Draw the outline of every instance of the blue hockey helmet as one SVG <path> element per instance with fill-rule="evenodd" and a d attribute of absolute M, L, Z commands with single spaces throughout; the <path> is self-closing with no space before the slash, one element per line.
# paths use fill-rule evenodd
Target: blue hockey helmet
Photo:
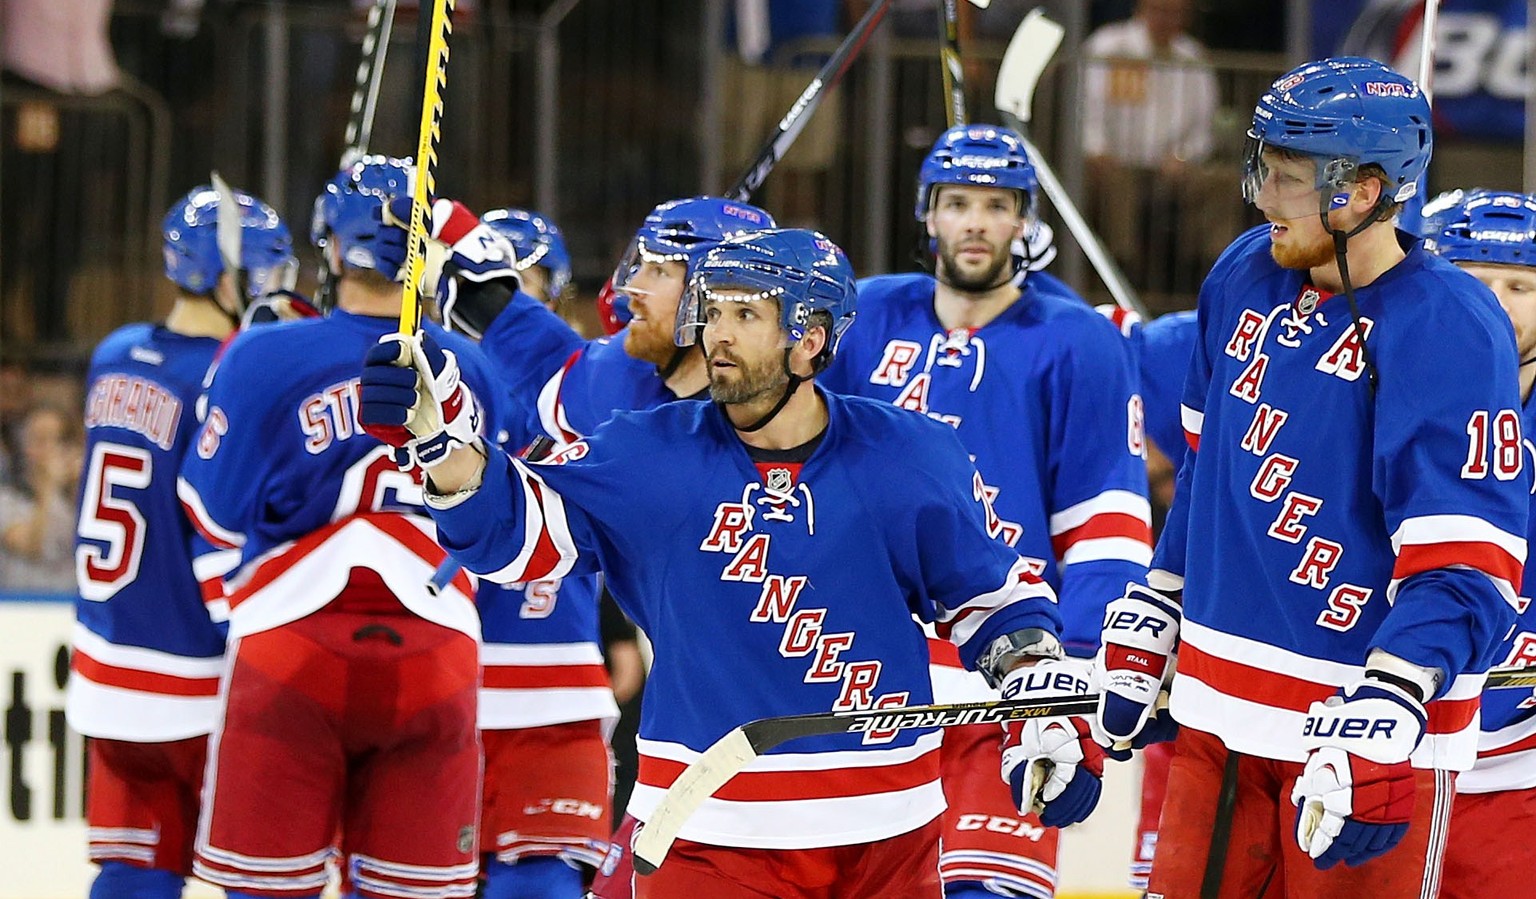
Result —
<path fill-rule="evenodd" d="M 338 173 L 327 183 L 315 202 L 311 226 L 311 241 L 324 252 L 332 240 L 336 241 L 342 265 L 347 268 L 374 270 L 393 280 L 397 272 L 380 270 L 375 250 L 375 242 L 384 226 L 380 212 L 394 197 L 411 195 L 415 171 L 412 160 L 371 155 L 363 157 Z"/>
<path fill-rule="evenodd" d="M 1425 207 L 1425 247 L 1452 262 L 1536 266 L 1536 197 L 1516 192 L 1474 190 L 1466 192 L 1455 191 L 1443 195 Z"/>
<path fill-rule="evenodd" d="M 600 312 L 622 326 L 629 318 L 627 298 L 621 293 L 644 263 L 682 262 L 685 266 L 685 281 L 693 266 L 705 253 L 730 236 L 776 227 L 775 221 L 767 211 L 748 203 L 716 197 L 702 196 L 665 202 L 653 209 L 637 231 L 614 273 L 611 313 Z"/>
<path fill-rule="evenodd" d="M 482 217 L 482 221 L 507 238 L 515 250 L 517 271 L 523 271 L 534 266 L 543 267 L 548 273 L 547 293 L 550 300 L 558 299 L 571 280 L 571 259 L 560 229 L 551 221 L 538 213 L 516 208 L 503 208 L 488 211 Z"/>
<path fill-rule="evenodd" d="M 1343 205 L 1361 167 L 1374 163 L 1386 173 L 1383 201 L 1404 202 L 1419 192 L 1432 150 L 1432 127 L 1429 101 L 1417 84 L 1378 61 L 1357 57 L 1337 57 L 1304 64 L 1276 80 L 1258 102 L 1250 130 L 1243 185 L 1244 198 L 1253 203 L 1268 173 L 1260 155 L 1266 146 L 1316 159 L 1316 188 L 1329 195 L 1319 202 L 1319 211 Z"/>
<path fill-rule="evenodd" d="M 165 275 L 186 293 L 203 296 L 212 294 L 226 267 L 217 239 L 219 194 L 214 188 L 204 185 L 195 188 L 169 208 L 162 223 Z M 292 289 L 297 273 L 297 261 L 293 253 L 290 230 L 273 208 L 258 198 L 239 190 L 233 190 L 240 228 L 239 261 L 245 294 L 240 300 L 242 308 L 228 311 L 238 316 L 246 304 L 274 291 Z"/>
<path fill-rule="evenodd" d="M 1022 192 L 1020 210 L 1026 215 L 1033 216 L 1038 183 L 1036 172 L 1019 135 L 1011 129 L 996 125 L 974 124 L 951 127 L 940 136 L 923 162 L 919 172 L 915 210 L 916 220 L 926 220 L 937 187 L 946 183 L 1016 190 Z"/>
<path fill-rule="evenodd" d="M 679 308 L 675 336 L 678 346 L 693 346 L 705 321 L 706 302 L 729 291 L 731 300 L 778 299 L 781 325 L 791 343 L 802 339 L 813 312 L 826 311 L 833 319 L 828 342 L 815 364 L 818 371 L 824 369 L 834 356 L 839 339 L 854 319 L 857 297 L 855 274 L 844 252 L 824 234 L 806 229 L 771 229 L 729 237 L 708 251 L 695 265 Z"/>

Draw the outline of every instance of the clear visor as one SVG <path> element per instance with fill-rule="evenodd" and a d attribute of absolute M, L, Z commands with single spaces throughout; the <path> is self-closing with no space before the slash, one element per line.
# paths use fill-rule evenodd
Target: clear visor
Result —
<path fill-rule="evenodd" d="M 614 272 L 612 284 L 615 291 L 632 291 L 631 283 L 646 263 L 659 264 L 673 261 L 687 263 L 688 255 L 682 252 L 662 253 L 650 248 L 643 237 L 636 237 L 630 243 Z"/>
<path fill-rule="evenodd" d="M 1328 159 L 1310 156 L 1283 158 L 1250 131 L 1245 149 L 1242 187 L 1243 198 L 1271 219 L 1286 220 L 1318 215 L 1347 203 L 1349 191 L 1356 179 L 1357 162 L 1343 157 Z"/>
<path fill-rule="evenodd" d="M 766 273 L 743 268 L 732 270 L 719 270 L 699 274 L 691 278 L 679 303 L 674 332 L 674 343 L 680 347 L 690 347 L 696 344 L 707 321 L 709 306 L 724 302 L 750 302 L 756 300 L 779 300 L 785 291 L 780 278 Z"/>
<path fill-rule="evenodd" d="M 281 290 L 291 291 L 296 284 L 299 264 L 297 258 L 289 258 L 274 265 L 250 268 L 245 271 L 247 300 L 254 301 Z"/>

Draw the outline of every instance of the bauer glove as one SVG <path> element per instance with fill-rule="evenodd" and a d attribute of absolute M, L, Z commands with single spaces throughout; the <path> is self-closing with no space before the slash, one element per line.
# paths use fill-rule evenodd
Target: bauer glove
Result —
<path fill-rule="evenodd" d="M 367 352 L 361 383 L 361 420 L 367 433 L 395 448 L 395 462 L 405 469 L 419 466 L 428 470 L 443 461 L 454 448 L 473 444 L 477 438 L 479 415 L 473 395 L 461 380 L 455 353 L 442 349 L 429 333 L 419 330 L 413 337 L 389 333 Z"/>
<path fill-rule="evenodd" d="M 1089 722 L 1083 718 L 1057 718 L 1019 720 L 1005 724 L 1001 769 L 1002 780 L 1010 786 L 1016 807 L 1025 814 L 1035 811 L 1045 826 L 1062 827 L 1084 821 L 1096 807 L 1102 788 L 1104 753 L 1091 737 Z M 1086 661 L 1065 659 L 1014 668 L 1002 681 L 1001 694 L 1004 700 L 1044 700 L 1082 695 L 1089 692 Z"/>
<path fill-rule="evenodd" d="M 1165 710 L 1160 711 L 1160 696 L 1165 696 L 1180 627 L 1181 609 L 1176 599 L 1134 582 L 1127 584 L 1125 595 L 1110 602 L 1106 608 L 1100 648 L 1093 661 L 1092 682 L 1101 691 L 1099 709 L 1094 721 L 1094 736 L 1101 744 L 1112 747 L 1111 756 L 1121 760 L 1129 755 L 1128 749 L 1172 739 L 1177 727 Z"/>
<path fill-rule="evenodd" d="M 1325 702 L 1312 702 L 1303 728 L 1302 743 L 1308 753 L 1303 772 L 1297 779 L 1290 797 L 1297 809 L 1295 834 L 1299 845 L 1321 870 L 1342 861 L 1352 867 L 1393 849 L 1406 833 L 1414 804 L 1416 785 L 1409 757 L 1425 733 L 1427 716 L 1423 704 L 1407 690 L 1395 684 L 1369 677 L 1346 686 Z"/>

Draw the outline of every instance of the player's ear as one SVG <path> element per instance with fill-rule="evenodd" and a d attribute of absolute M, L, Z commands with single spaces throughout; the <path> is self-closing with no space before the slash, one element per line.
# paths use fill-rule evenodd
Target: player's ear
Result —
<path fill-rule="evenodd" d="M 830 337 L 826 327 L 821 325 L 808 325 L 803 336 L 794 346 L 792 354 L 805 364 L 795 366 L 795 371 L 814 371 L 814 360 L 821 354 L 828 344 Z"/>
<path fill-rule="evenodd" d="M 935 222 L 935 214 L 931 206 L 930 207 L 924 218 L 924 221 L 927 235 L 931 238 L 938 238 Z"/>

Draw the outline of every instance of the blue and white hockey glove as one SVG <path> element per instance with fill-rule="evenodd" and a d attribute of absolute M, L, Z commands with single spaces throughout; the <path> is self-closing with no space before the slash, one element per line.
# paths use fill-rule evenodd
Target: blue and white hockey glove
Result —
<path fill-rule="evenodd" d="M 439 199 L 432 203 L 429 213 L 428 229 L 431 239 L 449 247 L 451 255 L 445 262 L 434 290 L 445 323 L 450 329 L 464 333 L 478 340 L 497 315 L 505 308 L 521 285 L 514 248 L 504 236 L 480 220 L 468 207 L 458 201 Z M 391 201 L 386 218 L 398 223 L 409 223 L 410 198 L 401 197 Z"/>
<path fill-rule="evenodd" d="M 1303 730 L 1302 743 L 1308 754 L 1304 769 L 1293 787 L 1290 800 L 1297 806 L 1296 833 L 1298 844 L 1322 870 L 1342 861 L 1352 867 L 1393 849 L 1406 833 L 1414 805 L 1415 781 L 1409 757 L 1425 734 L 1426 710 L 1418 698 L 1399 685 L 1369 677 L 1345 687 L 1325 702 L 1312 702 Z"/>
<path fill-rule="evenodd" d="M 1104 761 L 1103 750 L 1092 740 L 1089 723 L 1081 717 L 1019 720 L 1004 725 L 1001 777 L 1011 787 L 1014 803 L 1021 813 L 1036 812 L 1045 826 L 1062 827 L 1085 820 L 1095 808 L 1101 792 Z M 1001 693 L 1004 700 L 1043 700 L 1080 695 L 1090 692 L 1087 665 L 1083 660 L 1065 659 L 1012 669 L 1002 681 Z"/>
<path fill-rule="evenodd" d="M 360 418 L 366 432 L 396 449 L 394 459 L 404 470 L 417 466 L 428 470 L 443 461 L 455 447 L 472 445 L 477 438 L 479 415 L 473 394 L 461 380 L 455 354 L 440 347 L 430 334 L 420 331 L 410 338 L 396 333 L 385 336 L 367 352 L 362 376 Z"/>
<path fill-rule="evenodd" d="M 1094 737 L 1111 749 L 1111 757 L 1122 759 L 1129 756 L 1129 749 L 1171 739 L 1178 729 L 1164 709 L 1159 715 L 1159 699 L 1171 675 L 1182 611 L 1176 599 L 1143 585 L 1128 583 L 1125 595 L 1107 604 L 1099 651 L 1094 658 L 1092 681 L 1101 694 L 1099 709 L 1094 722 Z"/>

